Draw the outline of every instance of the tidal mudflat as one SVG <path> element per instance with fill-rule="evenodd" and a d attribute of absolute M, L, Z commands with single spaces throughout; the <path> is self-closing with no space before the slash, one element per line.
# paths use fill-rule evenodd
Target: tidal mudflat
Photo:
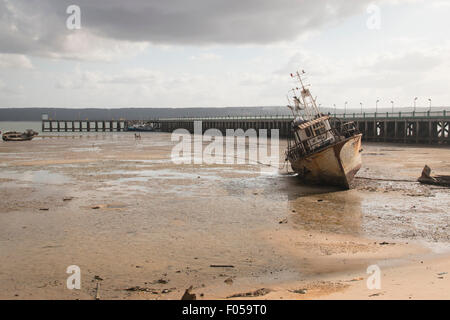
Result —
<path fill-rule="evenodd" d="M 265 299 L 357 298 L 361 299 L 412 298 L 450 298 L 450 191 L 445 188 L 421 185 L 415 181 L 426 163 L 437 174 L 450 174 L 450 148 L 384 144 L 363 144 L 363 165 L 351 190 L 303 186 L 295 175 L 284 168 L 270 174 L 262 173 L 258 164 L 207 165 L 203 164 L 174 164 L 169 157 L 174 144 L 166 133 L 147 133 L 136 141 L 133 134 L 98 134 L 52 138 L 37 138 L 32 141 L 16 143 L 0 143 L 0 299 L 94 299 L 98 292 L 100 299 L 179 299 L 190 285 L 198 299 L 227 299 L 233 296 L 252 295 Z M 375 264 L 381 269 L 381 289 L 369 290 L 366 285 L 367 267 Z M 66 268 L 75 264 L 81 269 L 81 289 L 68 290 Z"/>

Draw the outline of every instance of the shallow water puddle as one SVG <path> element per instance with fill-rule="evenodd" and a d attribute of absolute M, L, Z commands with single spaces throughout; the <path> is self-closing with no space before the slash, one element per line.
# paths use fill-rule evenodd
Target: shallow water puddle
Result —
<path fill-rule="evenodd" d="M 220 179 L 220 177 L 216 175 L 212 175 L 208 173 L 207 175 L 201 175 L 201 172 L 197 173 L 185 172 L 175 170 L 163 169 L 158 170 L 116 170 L 107 172 L 103 172 L 100 176 L 113 174 L 114 175 L 135 175 L 138 177 L 132 178 L 122 178 L 118 180 L 126 182 L 133 181 L 148 181 L 148 178 L 161 179 L 196 179 L 200 178 L 213 180 Z"/>
<path fill-rule="evenodd" d="M 0 173 L 0 178 L 7 179 L 11 179 L 20 181 L 27 182 L 42 184 L 63 184 L 68 183 L 72 181 L 72 179 L 65 175 L 57 173 L 53 173 L 46 170 L 39 170 L 35 171 L 27 171 L 23 172 L 13 171 L 4 171 Z"/>

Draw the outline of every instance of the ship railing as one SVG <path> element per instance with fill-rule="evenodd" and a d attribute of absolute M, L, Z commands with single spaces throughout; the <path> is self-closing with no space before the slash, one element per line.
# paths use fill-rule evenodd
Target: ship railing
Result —
<path fill-rule="evenodd" d="M 331 144 L 344 140 L 354 135 L 359 133 L 354 122 L 345 122 L 347 123 L 342 123 L 339 127 L 335 127 L 325 131 L 319 135 L 310 137 L 300 142 L 294 139 L 294 145 L 288 149 L 287 154 L 291 159 L 298 159 L 319 151 L 327 147 Z M 319 136 L 325 137 L 326 138 L 317 141 L 313 141 Z M 332 136 L 335 139 L 331 139 Z"/>
<path fill-rule="evenodd" d="M 335 135 L 338 136 L 342 136 L 346 138 L 347 138 L 354 135 L 359 133 L 359 131 L 356 126 L 355 122 L 351 121 L 352 122 L 347 122 L 340 124 L 340 125 L 333 128 L 335 131 Z"/>
<path fill-rule="evenodd" d="M 294 139 L 294 145 L 288 149 L 287 154 L 291 159 L 298 159 L 306 156 L 321 150 L 325 148 L 330 145 L 333 141 L 330 137 L 334 137 L 334 141 L 338 140 L 340 135 L 334 128 L 325 131 L 319 135 L 308 138 L 299 142 Z M 316 141 L 314 140 L 321 136 L 326 138 Z"/>

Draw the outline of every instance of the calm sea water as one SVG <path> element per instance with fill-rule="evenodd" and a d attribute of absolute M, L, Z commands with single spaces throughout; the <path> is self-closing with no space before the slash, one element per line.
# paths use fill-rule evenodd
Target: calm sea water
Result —
<path fill-rule="evenodd" d="M 41 133 L 41 122 L 39 121 L 12 121 L 8 122 L 0 121 L 0 130 L 2 133 L 8 131 L 17 131 L 22 132 L 26 130 L 27 129 L 31 129 L 40 133 Z"/>

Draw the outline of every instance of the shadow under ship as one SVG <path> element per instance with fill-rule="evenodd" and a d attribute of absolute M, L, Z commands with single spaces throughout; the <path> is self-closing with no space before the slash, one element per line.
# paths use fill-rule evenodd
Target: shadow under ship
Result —
<path fill-rule="evenodd" d="M 310 91 L 304 83 L 304 70 L 301 76 L 298 71 L 290 76 L 300 84 L 299 88 L 292 89 L 288 95 L 289 107 L 293 111 L 294 118 L 286 152 L 286 158 L 290 163 L 292 168 L 304 182 L 308 184 L 331 185 L 349 189 L 350 183 L 362 165 L 361 154 L 361 141 L 362 135 L 357 129 L 354 122 L 343 122 L 336 118 L 333 126 L 330 121 L 330 116 L 321 113 Z"/>

